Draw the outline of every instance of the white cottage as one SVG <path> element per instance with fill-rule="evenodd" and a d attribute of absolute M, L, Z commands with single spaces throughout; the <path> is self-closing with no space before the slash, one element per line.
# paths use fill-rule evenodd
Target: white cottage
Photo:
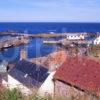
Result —
<path fill-rule="evenodd" d="M 48 69 L 47 69 L 42 66 L 34 64 L 24 60 L 20 60 L 22 61 L 18 61 L 15 66 L 16 67 L 13 67 L 9 72 L 8 70 L 7 79 L 3 79 L 2 84 L 10 89 L 17 88 L 21 90 L 21 92 L 27 95 L 27 94 L 31 94 L 32 93 L 31 89 L 33 89 L 37 87 L 38 89 L 45 80 L 47 78 L 49 74 L 48 73 Z"/>
<path fill-rule="evenodd" d="M 94 44 L 96 45 L 100 44 L 100 36 L 98 37 L 94 40 Z"/>
<path fill-rule="evenodd" d="M 84 39 L 85 38 L 84 34 L 82 34 L 78 33 L 80 34 L 76 33 L 70 34 L 72 33 L 68 34 L 67 35 L 67 39 L 70 40 L 77 40 Z"/>
<path fill-rule="evenodd" d="M 56 72 L 56 71 L 52 72 L 50 74 L 41 86 L 38 91 L 38 95 L 43 96 L 49 95 L 53 96 L 54 94 L 54 86 L 53 77 Z"/>

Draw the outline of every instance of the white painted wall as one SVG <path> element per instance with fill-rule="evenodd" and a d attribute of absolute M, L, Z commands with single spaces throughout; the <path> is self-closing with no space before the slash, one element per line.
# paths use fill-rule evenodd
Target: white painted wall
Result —
<path fill-rule="evenodd" d="M 43 96 L 49 95 L 53 96 L 54 92 L 54 83 L 52 79 L 53 79 L 53 75 L 54 75 L 56 71 L 53 72 L 52 71 L 45 81 L 41 86 L 38 91 L 38 95 Z"/>
<path fill-rule="evenodd" d="M 20 89 L 20 90 L 22 93 L 27 95 L 32 93 L 32 91 L 21 83 L 10 75 L 8 75 L 8 81 L 5 81 L 3 78 L 2 83 L 3 85 L 8 88 L 11 89 L 17 88 Z"/>
<path fill-rule="evenodd" d="M 85 38 L 84 35 L 79 34 L 81 35 L 73 34 L 69 34 L 68 36 L 67 34 L 67 39 L 71 40 L 75 40 L 84 39 Z"/>
<path fill-rule="evenodd" d="M 100 44 L 100 36 L 98 37 L 94 40 L 94 43 L 95 45 Z"/>

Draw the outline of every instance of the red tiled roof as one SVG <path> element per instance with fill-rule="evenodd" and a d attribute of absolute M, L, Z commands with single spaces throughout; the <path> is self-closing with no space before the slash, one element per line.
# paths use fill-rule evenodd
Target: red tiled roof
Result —
<path fill-rule="evenodd" d="M 66 59 L 68 60 L 64 63 L 63 64 L 57 71 L 54 76 L 55 81 L 57 79 L 63 81 L 63 82 L 71 84 L 71 85 L 79 87 L 80 89 L 87 90 L 95 92 L 99 92 L 100 94 L 100 61 L 98 62 L 92 59 L 85 57 L 76 57 L 72 58 Z"/>
<path fill-rule="evenodd" d="M 57 64 L 60 65 L 66 61 L 67 57 L 66 51 L 64 50 L 58 50 L 60 51 L 56 51 L 44 57 L 40 57 L 35 59 L 34 58 L 30 60 L 30 62 L 35 63 L 36 63 L 43 66 L 44 67 L 49 69 L 53 64 Z"/>

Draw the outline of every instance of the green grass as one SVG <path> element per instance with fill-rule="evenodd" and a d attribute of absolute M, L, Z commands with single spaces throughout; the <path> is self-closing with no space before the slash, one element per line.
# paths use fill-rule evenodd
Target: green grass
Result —
<path fill-rule="evenodd" d="M 99 97 L 95 95 L 88 94 L 84 93 L 84 95 L 79 95 L 79 94 L 76 96 L 71 95 L 70 97 L 64 96 L 63 97 L 61 93 L 60 95 L 54 97 L 53 99 L 50 95 L 49 95 L 45 97 L 41 97 L 37 95 L 35 94 L 37 93 L 30 94 L 32 95 L 27 95 L 27 96 L 22 94 L 18 89 L 12 89 L 14 90 L 5 89 L 7 90 L 0 91 L 0 100 L 100 100 L 100 97 Z"/>
<path fill-rule="evenodd" d="M 23 100 L 23 96 L 21 92 L 19 90 L 15 89 L 11 90 L 7 89 L 8 90 L 1 91 L 0 94 L 0 100 Z"/>
<path fill-rule="evenodd" d="M 98 56 L 100 53 L 100 45 L 92 45 L 90 51 L 89 50 L 90 54 L 91 55 L 92 55 L 96 57 L 98 57 Z"/>

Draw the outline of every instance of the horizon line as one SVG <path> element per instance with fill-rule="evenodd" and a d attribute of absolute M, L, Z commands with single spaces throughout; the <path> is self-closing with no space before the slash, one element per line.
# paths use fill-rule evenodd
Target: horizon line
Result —
<path fill-rule="evenodd" d="M 0 23 L 100 23 L 100 22 L 84 22 L 80 21 L 82 22 L 75 21 L 71 22 L 73 21 L 0 21 Z"/>

